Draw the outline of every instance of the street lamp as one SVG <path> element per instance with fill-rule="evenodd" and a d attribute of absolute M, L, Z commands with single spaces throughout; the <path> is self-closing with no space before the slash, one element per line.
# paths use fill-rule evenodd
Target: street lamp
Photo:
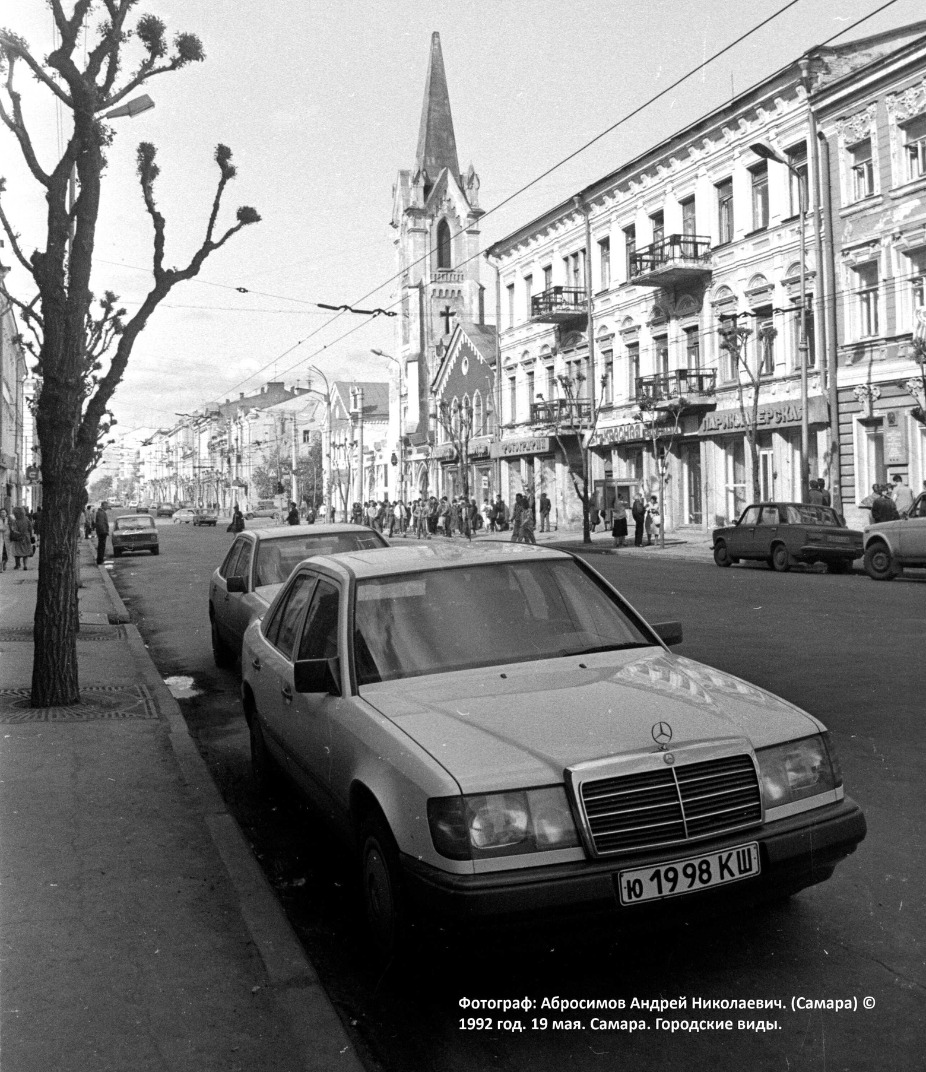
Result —
<path fill-rule="evenodd" d="M 309 371 L 320 376 L 325 384 L 325 393 L 312 390 L 326 401 L 326 424 L 327 442 L 325 454 L 327 467 L 326 490 L 326 508 L 330 514 L 334 504 L 334 484 L 332 426 L 332 396 L 331 387 L 326 375 L 316 366 L 310 366 Z M 347 521 L 347 503 L 345 498 L 344 507 L 344 520 Z"/>
<path fill-rule="evenodd" d="M 800 305 L 799 342 L 801 422 L 800 463 L 800 485 L 801 501 L 806 503 L 809 489 L 809 424 L 808 401 L 808 349 L 806 329 L 806 252 L 805 219 L 807 208 L 807 176 L 765 141 L 757 141 L 749 147 L 760 158 L 782 164 L 797 178 L 799 201 Z"/>
<path fill-rule="evenodd" d="M 403 395 L 404 386 L 402 364 L 399 359 L 378 349 L 371 349 L 371 353 L 391 361 L 397 366 L 398 372 L 398 432 L 399 448 L 398 452 L 399 474 L 399 497 L 401 502 L 406 502 L 406 485 L 404 440 Z"/>

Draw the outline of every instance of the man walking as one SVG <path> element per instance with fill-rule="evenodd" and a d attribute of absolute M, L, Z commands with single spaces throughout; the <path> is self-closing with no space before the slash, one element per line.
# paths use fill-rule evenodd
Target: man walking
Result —
<path fill-rule="evenodd" d="M 94 528 L 97 538 L 97 554 L 96 561 L 97 565 L 104 565 L 106 546 L 106 541 L 109 534 L 109 523 L 106 508 L 108 504 L 102 501 L 96 512 L 94 519 Z"/>
<path fill-rule="evenodd" d="M 892 497 L 894 505 L 900 516 L 908 514 L 914 502 L 914 496 L 911 488 L 904 483 L 903 478 L 900 474 L 894 474 L 893 481 Z"/>
<path fill-rule="evenodd" d="M 643 543 L 644 526 L 646 517 L 646 504 L 641 492 L 638 490 L 632 504 L 631 511 L 632 518 L 635 526 L 634 539 L 634 543 L 636 547 L 641 547 Z"/>
<path fill-rule="evenodd" d="M 545 492 L 541 492 L 539 499 L 540 532 L 550 532 L 549 518 L 552 504 Z"/>

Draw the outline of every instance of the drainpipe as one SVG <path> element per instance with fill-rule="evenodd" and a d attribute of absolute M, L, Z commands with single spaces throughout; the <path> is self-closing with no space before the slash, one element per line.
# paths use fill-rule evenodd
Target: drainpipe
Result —
<path fill-rule="evenodd" d="M 500 266 L 497 259 L 493 260 L 495 256 L 494 247 L 485 251 L 484 255 L 488 263 L 495 269 L 495 300 L 496 322 L 495 353 L 495 423 L 494 438 L 496 445 L 496 456 L 494 462 L 495 497 L 501 494 L 501 461 L 498 445 L 501 441 L 501 364 L 501 346 L 500 342 L 501 322 L 501 299 Z"/>
<path fill-rule="evenodd" d="M 827 390 L 830 419 L 829 482 L 833 508 L 839 513 L 843 512 L 841 477 L 841 459 L 839 435 L 839 411 L 837 373 L 837 332 L 835 274 L 834 224 L 831 183 L 831 168 L 829 146 L 825 136 L 817 131 L 817 141 L 822 163 L 821 175 L 823 194 L 824 249 L 823 266 L 827 299 L 826 304 L 826 350 Z"/>

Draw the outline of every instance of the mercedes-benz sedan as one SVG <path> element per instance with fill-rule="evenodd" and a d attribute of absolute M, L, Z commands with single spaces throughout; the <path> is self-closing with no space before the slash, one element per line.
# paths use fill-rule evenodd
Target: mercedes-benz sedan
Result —
<path fill-rule="evenodd" d="M 865 819 L 846 794 L 830 737 L 820 720 L 760 688 L 667 650 L 682 637 L 678 622 L 650 627 L 592 567 L 565 552 L 523 545 L 421 546 L 320 557 L 298 565 L 261 620 L 253 620 L 244 637 L 242 694 L 256 778 L 265 787 L 282 772 L 306 794 L 358 855 L 368 922 L 377 944 L 387 952 L 400 945 L 410 918 L 421 911 L 452 919 L 481 922 L 604 914 L 634 926 L 650 913 L 782 897 L 825 879 L 865 836 Z"/>

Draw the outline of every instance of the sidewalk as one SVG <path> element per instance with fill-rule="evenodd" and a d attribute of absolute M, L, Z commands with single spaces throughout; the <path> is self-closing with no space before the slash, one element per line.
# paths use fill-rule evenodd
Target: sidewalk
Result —
<path fill-rule="evenodd" d="M 0 1067 L 11 1072 L 166 1072 L 249 1072 L 360 1071 L 362 1066 L 335 1012 L 242 835 L 223 804 L 176 705 L 150 659 L 136 628 L 129 621 L 107 573 L 95 566 L 89 544 L 82 543 L 81 631 L 77 639 L 82 703 L 67 708 L 35 709 L 28 707 L 38 559 L 27 570 L 0 574 L 0 791 Z"/>

